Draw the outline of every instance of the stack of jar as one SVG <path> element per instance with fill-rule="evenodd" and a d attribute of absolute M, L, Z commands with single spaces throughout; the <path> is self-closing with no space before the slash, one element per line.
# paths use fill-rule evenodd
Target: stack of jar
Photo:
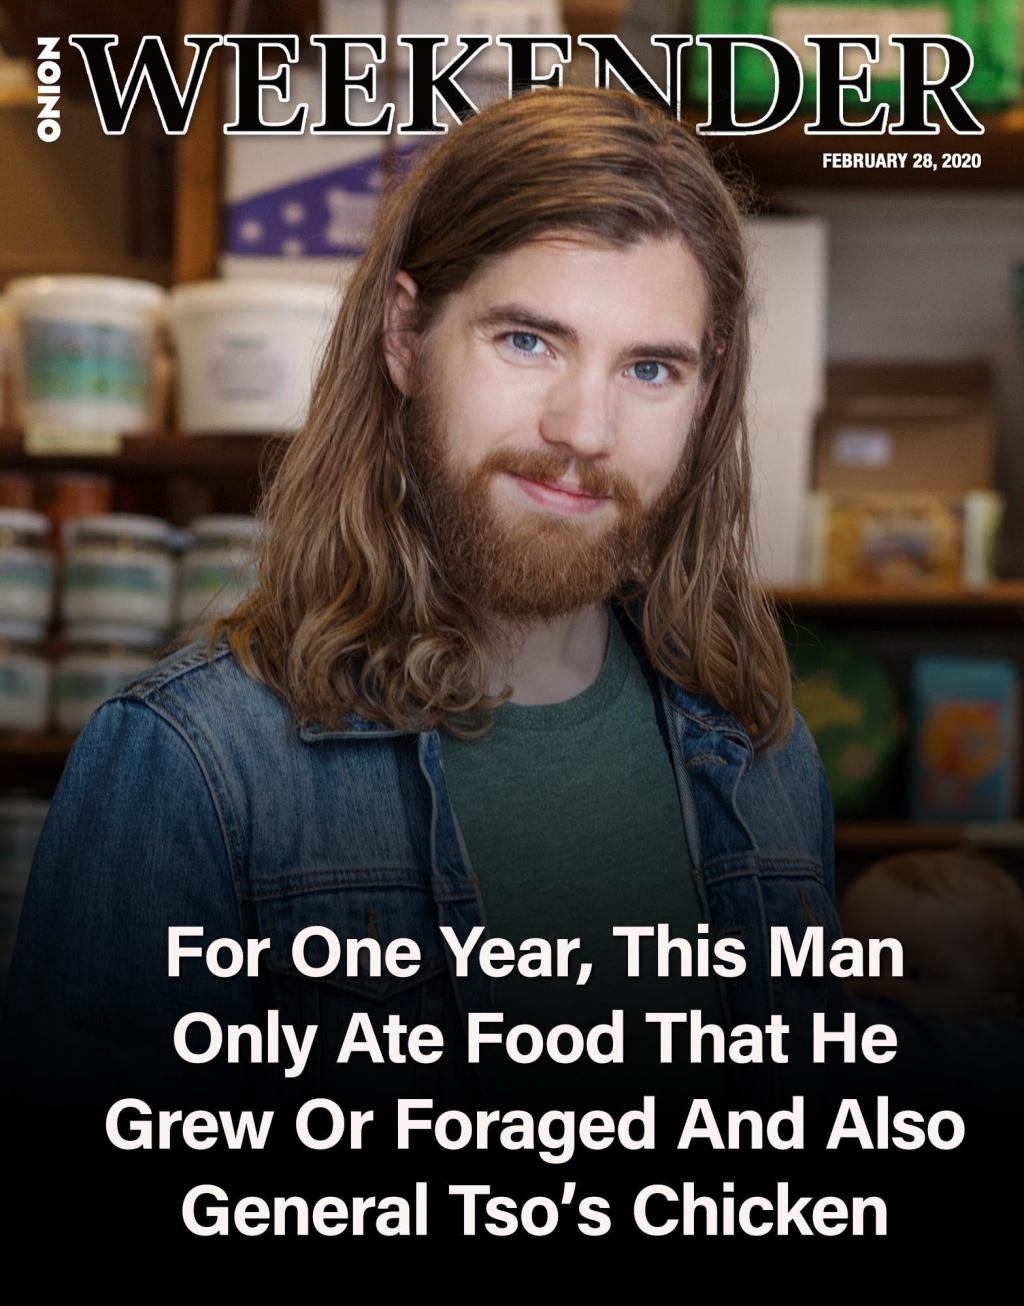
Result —
<path fill-rule="evenodd" d="M 25 509 L 0 509 L 0 728 L 36 732 L 46 729 L 50 707 L 51 669 L 46 653 L 46 636 L 52 613 L 56 563 L 46 544 L 51 525 L 45 515 Z"/>
<path fill-rule="evenodd" d="M 50 523 L 40 513 L 0 508 L 0 729 L 45 732 L 51 721 L 60 731 L 77 732 L 100 703 L 150 667 L 175 633 L 195 635 L 213 618 L 231 610 L 253 584 L 253 517 L 202 517 L 183 533 L 157 517 L 107 512 L 71 522 L 60 584 L 61 652 L 52 664 L 47 652 L 47 634 L 55 597 L 55 564 L 45 544 Z"/>

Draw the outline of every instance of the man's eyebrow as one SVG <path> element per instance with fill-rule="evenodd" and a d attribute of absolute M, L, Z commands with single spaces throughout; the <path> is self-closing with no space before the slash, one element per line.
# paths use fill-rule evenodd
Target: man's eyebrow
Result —
<path fill-rule="evenodd" d="M 514 322 L 543 334 L 566 340 L 570 343 L 577 344 L 579 337 L 575 329 L 524 305 L 513 302 L 506 302 L 489 308 L 473 318 L 472 324 L 486 328 Z"/>
<path fill-rule="evenodd" d="M 662 359 L 675 362 L 684 366 L 698 366 L 701 361 L 701 351 L 689 343 L 680 341 L 648 342 L 641 341 L 630 345 L 624 352 L 628 356 L 638 356 L 643 358 Z"/>
<path fill-rule="evenodd" d="M 524 305 L 512 302 L 492 306 L 473 318 L 473 326 L 490 327 L 513 322 L 542 334 L 565 340 L 574 345 L 579 343 L 579 336 L 574 328 Z M 701 351 L 686 341 L 664 341 L 660 342 L 637 342 L 630 345 L 623 351 L 624 355 L 665 359 L 685 365 L 698 365 L 701 360 Z"/>

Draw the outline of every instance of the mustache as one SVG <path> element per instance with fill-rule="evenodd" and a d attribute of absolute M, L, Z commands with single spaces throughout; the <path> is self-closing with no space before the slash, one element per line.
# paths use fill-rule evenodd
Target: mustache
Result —
<path fill-rule="evenodd" d="M 480 476 L 501 472 L 537 481 L 553 483 L 563 479 L 574 467 L 573 479 L 579 483 L 580 492 L 589 496 L 611 498 L 625 505 L 639 509 L 641 501 L 634 487 L 621 473 L 613 473 L 596 464 L 564 457 L 552 451 L 540 450 L 494 450 L 483 459 L 475 473 Z"/>

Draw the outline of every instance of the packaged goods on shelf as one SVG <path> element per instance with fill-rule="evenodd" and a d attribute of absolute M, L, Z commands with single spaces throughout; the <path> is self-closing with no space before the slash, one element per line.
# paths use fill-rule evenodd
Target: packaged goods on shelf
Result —
<path fill-rule="evenodd" d="M 994 488 L 997 431 L 991 368 L 986 361 L 969 362 L 838 364 L 828 368 L 826 405 L 819 422 L 816 440 L 814 488 L 832 491 L 928 491 L 961 492 Z"/>
<path fill-rule="evenodd" d="M 349 100 L 349 119 L 356 124 L 374 124 L 392 103 L 391 134 L 378 130 L 352 135 L 314 134 L 309 128 L 322 117 L 322 77 L 319 68 L 292 68 L 288 103 L 274 105 L 268 97 L 263 104 L 267 122 L 291 120 L 299 103 L 309 106 L 302 134 L 230 136 L 225 140 L 223 239 L 218 271 L 227 278 L 315 279 L 342 288 L 369 242 L 381 197 L 389 175 L 403 173 L 423 153 L 445 139 L 444 135 L 399 135 L 396 126 L 409 120 L 408 81 L 389 51 L 387 62 L 377 69 L 374 100 L 353 93 Z M 508 97 L 507 78 L 468 73 L 458 76 L 458 85 L 477 109 Z M 458 125 L 441 105 L 436 115 L 437 122 Z M 353 72 L 362 71 L 359 53 L 353 53 Z"/>
<path fill-rule="evenodd" d="M 1016 814 L 1019 767 L 1019 671 L 1013 663 L 1005 660 L 934 655 L 918 659 L 913 669 L 911 691 L 913 734 L 911 788 L 912 817 L 921 821 L 1000 821 L 1012 819 Z"/>
<path fill-rule="evenodd" d="M 393 31 L 406 35 L 446 33 L 451 39 L 457 33 L 498 36 L 565 32 L 559 0 L 396 0 Z M 321 32 L 352 35 L 386 33 L 388 26 L 388 0 L 321 0 Z M 485 75 L 504 78 L 507 74 L 508 51 L 505 47 L 491 45 L 474 59 L 471 66 L 475 76 Z M 397 43 L 386 52 L 388 63 L 401 71 L 407 68 L 411 51 Z M 555 57 L 540 51 L 537 59 L 538 77 L 549 73 Z"/>
<path fill-rule="evenodd" d="M 56 662 L 54 681 L 54 713 L 57 729 L 77 733 L 104 700 L 116 692 L 135 676 L 144 672 L 157 658 L 162 640 L 159 632 L 138 627 L 99 623 L 81 623 L 68 626 L 65 632 L 66 651 Z"/>
<path fill-rule="evenodd" d="M 810 583 L 836 586 L 869 584 L 911 584 L 936 587 L 981 586 L 992 580 L 995 539 L 1003 509 L 1003 498 L 990 491 L 976 491 L 968 494 L 811 492 L 807 516 L 807 547 L 806 578 Z"/>
<path fill-rule="evenodd" d="M 196 623 L 205 623 L 229 612 L 243 599 L 256 581 L 253 548 L 257 525 L 254 517 L 221 515 L 198 519 L 189 526 L 187 544 L 179 569 L 177 620 L 179 626 L 190 627 Z"/>
<path fill-rule="evenodd" d="M 352 75 L 369 66 L 374 76 L 373 92 L 349 94 L 345 110 L 351 123 L 374 126 L 391 105 L 390 133 L 378 127 L 356 135 L 311 132 L 311 126 L 323 118 L 323 73 L 319 66 L 291 68 L 286 103 L 263 103 L 267 122 L 290 122 L 300 104 L 307 106 L 304 131 L 275 137 L 232 135 L 225 141 L 223 248 L 219 270 L 227 277 L 311 277 L 343 285 L 368 243 L 387 178 L 408 168 L 419 155 L 437 145 L 444 135 L 402 135 L 395 129 L 410 119 L 408 78 L 409 48 L 392 40 L 380 65 L 372 62 L 372 51 L 352 47 Z M 559 33 L 565 30 L 556 0 L 399 0 L 389 21 L 385 0 L 324 0 L 320 31 L 326 34 L 443 34 L 453 38 L 461 32 L 482 35 Z M 494 44 L 479 51 L 456 80 L 476 110 L 508 97 L 508 48 Z M 557 52 L 544 47 L 535 53 L 536 76 L 548 76 L 560 61 Z M 436 120 L 451 129 L 457 120 L 437 101 Z M 461 51 L 452 38 L 436 58 L 447 61 Z"/>
<path fill-rule="evenodd" d="M 41 514 L 25 510 L 0 508 L 0 617 L 46 625 L 52 617 L 55 581 L 55 565 L 53 556 L 47 546 L 50 528 L 47 518 Z"/>
<path fill-rule="evenodd" d="M 35 623 L 5 619 L 0 621 L 0 730 L 44 733 L 49 724 L 51 700 L 52 668 L 47 655 L 44 626 Z"/>
<path fill-rule="evenodd" d="M 79 519 L 72 527 L 70 548 L 63 567 L 61 609 L 65 623 L 123 623 L 161 632 L 169 631 L 173 620 L 176 562 L 174 547 L 176 535 L 170 524 L 157 518 L 140 515 L 114 513 Z"/>
<path fill-rule="evenodd" d="M 871 101 L 900 102 L 900 50 L 887 40 L 890 35 L 928 35 L 939 33 L 955 35 L 972 47 L 973 69 L 961 92 L 971 108 L 1009 104 L 1015 100 L 1021 88 L 1020 0 L 947 0 L 939 5 L 930 0 L 754 0 L 697 0 L 693 30 L 705 35 L 750 33 L 771 36 L 789 46 L 804 67 L 804 107 L 813 107 L 816 91 L 816 49 L 804 43 L 805 35 L 838 35 L 868 33 L 879 36 L 879 60 L 871 66 Z M 773 66 L 760 51 L 741 49 L 735 55 L 736 102 L 764 107 L 772 102 L 774 89 Z M 697 99 L 707 98 L 707 54 L 699 48 L 694 57 L 694 88 Z M 941 79 L 945 66 L 945 54 L 936 47 L 926 66 L 930 80 Z M 867 63 L 864 52 L 853 50 L 845 61 L 844 75 L 853 76 Z"/>
<path fill-rule="evenodd" d="M 151 429 L 154 415 L 153 364 L 166 295 L 160 286 L 127 278 L 68 275 L 16 279 L 8 284 L 5 297 L 16 322 L 14 378 L 15 410 L 30 445 L 40 450 L 52 444 L 67 444 L 76 433 L 81 447 L 91 447 L 89 439 L 111 441 L 122 433 Z"/>
<path fill-rule="evenodd" d="M 794 701 L 812 733 L 827 771 L 836 817 L 878 815 L 872 806 L 881 798 L 892 777 L 896 756 L 905 734 L 905 722 L 892 677 L 883 664 L 852 644 L 802 624 L 792 629 L 787 640 L 794 681 Z"/>
<path fill-rule="evenodd" d="M 216 281 L 175 288 L 171 293 L 169 315 L 177 356 L 178 421 L 184 433 L 290 432 L 299 429 L 305 417 L 313 378 L 336 312 L 337 296 L 332 287 L 315 283 Z"/>

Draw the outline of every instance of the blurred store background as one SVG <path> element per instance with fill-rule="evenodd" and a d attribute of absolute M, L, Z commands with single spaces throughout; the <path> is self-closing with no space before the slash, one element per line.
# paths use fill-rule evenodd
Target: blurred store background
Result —
<path fill-rule="evenodd" d="M 797 702 L 815 733 L 833 784 L 840 886 L 886 855 L 921 849 L 974 849 L 1018 875 L 1024 842 L 1020 787 L 1020 680 L 1024 657 L 1024 109 L 1021 96 L 1022 4 L 1008 0 L 880 3 L 557 0 L 185 0 L 157 7 L 46 0 L 0 4 L 0 826 L 0 971 L 6 962 L 34 844 L 73 737 L 94 707 L 177 636 L 233 603 L 252 580 L 253 517 L 261 476 L 301 419 L 320 342 L 391 177 L 429 139 L 223 136 L 228 55 L 217 52 L 191 124 L 185 137 L 167 137 L 145 93 L 123 136 L 102 135 L 80 60 L 63 44 L 60 140 L 44 146 L 37 137 L 36 37 L 115 31 L 123 43 L 113 62 L 122 80 L 141 36 L 157 32 L 179 49 L 185 32 L 288 33 L 338 32 L 617 33 L 657 82 L 665 81 L 664 53 L 648 43 L 654 32 L 774 32 L 795 47 L 807 31 L 944 31 L 972 41 L 976 66 L 963 94 L 987 128 L 983 137 L 844 138 L 842 149 L 924 149 L 961 160 L 950 169 L 823 170 L 820 156 L 837 142 L 803 134 L 806 112 L 772 134 L 708 139 L 723 167 L 752 184 L 757 206 L 749 221 L 756 285 L 753 405 L 760 570 L 775 593 L 792 652 Z M 504 93 L 503 64 L 490 63 L 462 84 L 480 107 Z M 319 105 L 319 65 L 293 70 L 293 99 Z M 687 64 L 688 123 L 702 121 L 701 68 Z M 403 65 L 389 57 L 381 98 L 402 105 Z M 566 81 L 592 83 L 591 55 L 575 48 Z M 765 109 L 755 70 L 739 86 L 752 118 Z"/>

